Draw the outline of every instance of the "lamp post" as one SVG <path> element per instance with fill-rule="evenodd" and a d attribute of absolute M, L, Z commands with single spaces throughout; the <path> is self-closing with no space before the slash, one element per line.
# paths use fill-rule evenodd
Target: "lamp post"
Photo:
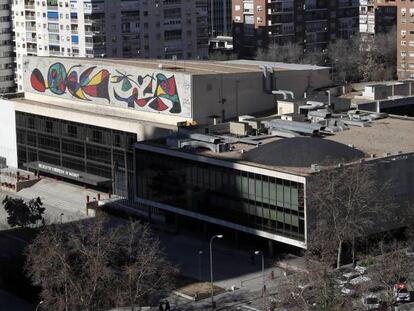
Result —
<path fill-rule="evenodd" d="M 212 252 L 212 243 L 215 238 L 223 238 L 223 235 L 214 235 L 210 240 L 210 268 L 211 286 L 211 303 L 212 309 L 215 309 L 214 298 L 214 294 L 213 279 L 213 275 Z"/>
<path fill-rule="evenodd" d="M 62 224 L 63 223 L 63 219 L 64 213 L 61 213 L 60 216 L 60 223 Z"/>
<path fill-rule="evenodd" d="M 40 301 L 37 306 L 35 310 L 37 311 L 40 305 L 44 303 L 44 301 Z"/>
<path fill-rule="evenodd" d="M 260 250 L 254 252 L 256 256 L 257 255 L 261 254 L 262 264 L 262 281 L 263 283 L 262 288 L 263 306 L 263 311 L 265 311 L 265 294 L 266 290 L 265 281 L 264 261 L 264 257 L 262 251 L 258 251 Z"/>
<path fill-rule="evenodd" d="M 201 282 L 202 278 L 201 262 L 201 261 L 203 253 L 203 251 L 201 250 L 199 250 L 198 255 L 198 269 L 199 279 Z"/>

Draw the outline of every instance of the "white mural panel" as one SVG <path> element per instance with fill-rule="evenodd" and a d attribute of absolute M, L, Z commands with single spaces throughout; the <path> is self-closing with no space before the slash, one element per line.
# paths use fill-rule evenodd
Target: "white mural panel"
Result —
<path fill-rule="evenodd" d="M 141 68 L 133 66 L 123 66 L 110 63 L 103 65 L 101 61 L 96 63 L 92 60 L 60 59 L 33 57 L 26 57 L 23 64 L 24 76 L 24 92 L 36 93 L 94 104 L 108 105 L 150 112 L 180 116 L 190 118 L 192 117 L 191 86 L 191 75 L 179 72 Z"/>
<path fill-rule="evenodd" d="M 0 99 L 0 157 L 3 157 L 7 159 L 7 165 L 13 167 L 17 167 L 18 164 L 17 159 L 16 129 L 15 118 L 15 107 L 12 101 Z"/>

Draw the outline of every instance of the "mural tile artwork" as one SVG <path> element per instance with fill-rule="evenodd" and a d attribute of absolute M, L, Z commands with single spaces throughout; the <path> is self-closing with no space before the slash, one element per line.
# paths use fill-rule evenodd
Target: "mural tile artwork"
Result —
<path fill-rule="evenodd" d="M 48 90 L 55 95 L 60 96 L 68 93 L 76 99 L 84 101 L 91 101 L 95 98 L 106 99 L 110 105 L 113 100 L 124 103 L 130 108 L 140 109 L 145 107 L 157 112 L 167 112 L 173 114 L 180 114 L 182 110 L 180 98 L 178 93 L 176 80 L 174 75 L 168 76 L 162 73 L 148 75 L 135 75 L 124 73 L 118 70 L 112 75 L 107 69 L 97 70 L 96 66 L 89 67 L 83 70 L 81 65 L 72 66 L 68 69 L 61 63 L 57 62 L 50 65 L 45 78 L 40 69 L 36 68 L 32 71 L 30 78 L 30 82 L 33 89 L 40 93 L 44 93 Z M 113 94 L 110 94 L 112 89 Z"/>

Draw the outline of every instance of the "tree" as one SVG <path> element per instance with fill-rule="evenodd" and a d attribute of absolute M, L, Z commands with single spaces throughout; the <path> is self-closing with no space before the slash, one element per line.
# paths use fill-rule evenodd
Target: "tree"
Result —
<path fill-rule="evenodd" d="M 306 263 L 306 272 L 300 272 L 290 275 L 286 275 L 284 280 L 277 295 L 279 303 L 278 307 L 293 311 L 307 311 L 314 310 L 323 311 L 350 310 L 349 306 L 341 293 L 339 288 L 334 280 L 335 276 L 329 264 L 321 261 L 312 254 L 308 252 L 305 257 Z"/>
<path fill-rule="evenodd" d="M 303 58 L 303 48 L 299 44 L 293 43 L 287 43 L 282 45 L 276 44 L 270 44 L 268 48 L 264 49 L 259 49 L 256 56 L 256 60 L 271 61 L 277 62 L 296 63 L 301 63 Z"/>
<path fill-rule="evenodd" d="M 133 310 L 138 305 L 146 304 L 154 294 L 161 292 L 168 288 L 174 270 L 160 250 L 158 241 L 152 234 L 149 227 L 132 221 L 127 224 L 114 225 L 107 219 L 101 216 L 95 219 L 78 222 L 63 226 L 51 226 L 45 228 L 28 248 L 26 270 L 33 283 L 41 288 L 41 298 L 44 302 L 44 306 L 49 310 L 99 310 L 122 306 L 128 306 Z"/>
<path fill-rule="evenodd" d="M 321 252 L 325 257 L 336 253 L 336 268 L 340 267 L 344 243 L 349 242 L 353 245 L 356 238 L 367 235 L 374 226 L 378 226 L 381 220 L 386 216 L 387 210 L 391 210 L 391 205 L 387 206 L 387 209 L 383 208 L 389 201 L 385 193 L 386 182 L 380 184 L 374 171 L 368 165 L 360 163 L 338 168 L 331 168 L 323 171 L 312 178 L 307 192 L 309 199 L 310 222 L 312 226 L 309 230 L 309 247 Z M 353 261 L 355 256 L 353 251 Z"/>
<path fill-rule="evenodd" d="M 159 242 L 153 235 L 148 225 L 142 225 L 137 222 L 129 222 L 125 227 L 127 233 L 123 242 L 120 247 L 119 266 L 121 272 L 120 287 L 119 291 L 121 304 L 131 306 L 131 310 L 134 311 L 134 306 L 144 302 L 146 298 L 159 292 L 169 289 L 171 285 L 172 267 L 160 250 Z"/>
<path fill-rule="evenodd" d="M 42 202 L 40 198 L 32 199 L 26 203 L 23 199 L 6 196 L 2 202 L 3 205 L 8 215 L 7 220 L 8 224 L 12 227 L 20 227 L 24 228 L 30 225 L 35 225 L 39 222 L 44 223 L 44 215 L 45 209 Z"/>
<path fill-rule="evenodd" d="M 385 296 L 381 298 L 386 303 L 389 308 L 394 304 L 394 284 L 395 284 L 411 275 L 414 265 L 412 262 L 412 258 L 409 258 L 405 253 L 405 246 L 402 242 L 393 241 L 387 244 L 382 241 L 378 244 L 379 256 L 374 257 L 372 267 L 370 274 L 374 282 L 375 282 L 385 288 Z"/>

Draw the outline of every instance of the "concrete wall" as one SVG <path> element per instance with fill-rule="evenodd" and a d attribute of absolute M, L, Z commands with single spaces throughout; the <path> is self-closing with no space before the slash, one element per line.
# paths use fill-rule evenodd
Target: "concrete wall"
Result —
<path fill-rule="evenodd" d="M 16 130 L 15 115 L 15 107 L 13 102 L 6 100 L 0 99 L 0 156 L 7 158 L 7 165 L 14 167 L 17 167 L 18 164 L 17 159 Z"/>
<path fill-rule="evenodd" d="M 212 115 L 222 116 L 223 109 L 225 119 L 233 118 L 239 115 L 244 115 L 273 109 L 277 114 L 276 97 L 263 91 L 263 72 L 249 72 L 243 73 L 218 75 L 197 75 L 193 76 L 193 117 L 197 122 L 205 123 L 209 121 L 207 116 Z M 329 86 L 331 82 L 329 74 L 329 69 L 325 70 L 290 70 L 274 71 L 275 82 L 274 89 L 293 91 L 295 98 L 303 98 L 303 94 L 317 88 Z M 225 98 L 225 102 L 223 104 L 221 98 Z"/>
<path fill-rule="evenodd" d="M 200 123 L 204 123 L 213 122 L 207 117 L 213 115 L 221 116 L 224 109 L 224 119 L 235 118 L 238 115 L 244 115 L 271 109 L 274 109 L 276 114 L 276 103 L 272 94 L 266 94 L 263 90 L 262 78 L 263 74 L 260 72 L 250 72 L 248 73 L 222 74 L 210 75 L 197 75 L 193 76 L 193 85 L 194 89 L 193 98 L 193 119 Z M 226 100 L 222 104 L 222 99 Z"/>
<path fill-rule="evenodd" d="M 16 111 L 24 112 L 54 118 L 101 127 L 108 128 L 131 133 L 136 133 L 138 141 L 160 137 L 164 136 L 169 134 L 171 130 L 175 130 L 178 119 L 171 121 L 171 125 L 159 123 L 156 121 L 162 121 L 160 118 L 154 118 L 152 123 L 147 115 L 147 119 L 129 118 L 127 112 L 123 115 L 119 113 L 119 109 L 112 108 L 112 114 L 110 109 L 103 111 L 96 105 L 92 105 L 85 107 L 79 107 L 83 104 L 71 103 L 60 103 L 60 105 L 52 105 L 36 103 L 24 101 L 15 101 L 15 107 Z M 74 106 L 74 109 L 70 109 L 70 105 Z M 159 115 L 154 116 L 159 117 Z"/>
<path fill-rule="evenodd" d="M 123 66 L 109 62 L 103 66 L 101 62 L 83 59 L 68 59 L 25 57 L 23 63 L 24 92 L 29 93 L 42 94 L 52 97 L 92 104 L 122 108 L 153 113 L 191 118 L 192 104 L 192 98 L 191 75 L 180 72 L 164 70 L 154 70 L 143 68 Z"/>
<path fill-rule="evenodd" d="M 329 73 L 329 68 L 326 69 L 310 70 L 297 70 L 275 71 L 276 82 L 275 83 L 275 89 L 292 91 L 296 98 L 303 98 L 306 91 L 309 94 L 310 91 L 323 87 L 331 86 L 330 74 Z"/>

